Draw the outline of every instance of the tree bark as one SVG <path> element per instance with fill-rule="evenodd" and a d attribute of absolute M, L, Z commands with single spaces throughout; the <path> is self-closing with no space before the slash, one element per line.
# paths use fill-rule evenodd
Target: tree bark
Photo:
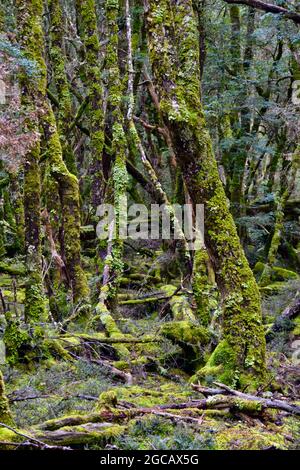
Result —
<path fill-rule="evenodd" d="M 163 121 L 170 129 L 175 153 L 181 168 L 194 205 L 205 204 L 205 242 L 216 276 L 216 280 L 223 299 L 223 339 L 216 349 L 202 372 L 205 376 L 213 373 L 222 377 L 222 381 L 229 383 L 236 381 L 240 386 L 244 383 L 262 379 L 265 371 L 265 342 L 262 324 L 260 300 L 258 288 L 241 246 L 219 175 L 210 137 L 205 124 L 200 97 L 199 62 L 197 32 L 191 1 L 175 0 L 171 5 L 169 1 L 145 0 L 150 58 L 155 83 L 160 103 L 160 110 Z"/>
<path fill-rule="evenodd" d="M 293 21 L 297 24 L 300 24 L 300 14 L 279 6 L 277 5 L 266 3 L 262 1 L 258 0 L 225 0 L 226 3 L 231 4 L 236 4 L 247 5 L 269 13 L 280 14 L 284 17 Z"/>

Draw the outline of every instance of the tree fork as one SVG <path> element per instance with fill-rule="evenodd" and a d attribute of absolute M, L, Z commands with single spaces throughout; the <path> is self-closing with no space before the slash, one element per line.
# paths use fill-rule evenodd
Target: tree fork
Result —
<path fill-rule="evenodd" d="M 265 341 L 262 323 L 259 291 L 253 275 L 241 246 L 219 175 L 210 137 L 206 128 L 200 97 L 199 63 L 197 29 L 191 1 L 178 0 L 172 3 L 172 8 L 168 1 L 145 0 L 150 58 L 156 87 L 160 102 L 160 112 L 171 133 L 174 149 L 192 198 L 193 204 L 205 204 L 205 241 L 216 275 L 216 281 L 223 298 L 223 339 L 213 353 L 207 365 L 201 372 L 204 376 L 213 375 L 228 383 L 236 382 L 240 385 L 262 380 L 265 372 Z M 164 18 L 161 22 L 162 10 Z"/>

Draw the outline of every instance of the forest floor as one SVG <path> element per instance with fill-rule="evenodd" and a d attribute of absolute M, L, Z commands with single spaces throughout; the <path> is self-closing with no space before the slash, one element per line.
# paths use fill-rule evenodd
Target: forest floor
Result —
<path fill-rule="evenodd" d="M 202 405 L 207 397 L 191 386 L 190 379 L 201 362 L 202 347 L 197 325 L 187 327 L 186 310 L 189 293 L 180 289 L 180 279 L 172 261 L 163 253 L 128 247 L 125 270 L 119 295 L 120 315 L 109 335 L 104 329 L 87 328 L 75 322 L 62 328 L 55 325 L 46 332 L 52 354 L 39 360 L 39 345 L 34 349 L 35 360 L 17 367 L 3 366 L 6 388 L 16 427 L 23 436 L 16 435 L 14 431 L 1 428 L 0 440 L 3 444 L 8 441 L 39 447 L 43 444 L 89 449 L 171 449 L 175 450 L 202 449 L 300 449 L 300 418 L 283 410 L 254 408 L 248 410 L 227 404 L 217 405 Z M 299 318 L 268 342 L 268 370 L 270 382 L 257 393 L 261 398 L 272 398 L 299 404 L 299 371 L 295 357 L 300 332 Z M 267 330 L 277 316 L 291 301 L 299 288 L 299 279 L 277 281 L 262 289 L 264 320 Z M 18 278 L 17 303 L 10 275 L 0 274 L 0 282 L 5 301 L 21 311 L 23 298 L 22 278 Z M 180 332 L 179 337 L 170 326 L 175 321 Z M 218 301 L 213 310 L 218 315 Z M 96 281 L 91 277 L 91 285 Z"/>

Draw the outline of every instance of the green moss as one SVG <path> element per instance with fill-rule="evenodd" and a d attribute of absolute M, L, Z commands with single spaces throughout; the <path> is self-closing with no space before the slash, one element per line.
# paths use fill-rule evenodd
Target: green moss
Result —
<path fill-rule="evenodd" d="M 169 322 L 162 324 L 160 331 L 161 331 L 161 334 L 174 341 L 178 343 L 185 343 L 189 345 L 194 345 L 199 346 L 208 343 L 210 335 L 207 329 L 202 326 L 195 325 L 187 320 L 183 321 L 175 321 Z"/>
<path fill-rule="evenodd" d="M 0 441 L 2 442 L 15 443 L 21 443 L 25 438 L 8 429 L 3 427 L 0 427 Z M 8 445 L 2 444 L 0 444 L 0 449 L 3 450 L 14 450 L 16 447 Z"/>
<path fill-rule="evenodd" d="M 70 131 L 70 127 L 73 120 L 72 103 L 68 80 L 65 67 L 64 44 L 63 16 L 59 0 L 50 0 L 48 3 L 50 14 L 51 26 L 50 31 L 51 43 L 50 50 L 51 64 L 53 68 L 53 73 L 57 94 L 57 101 L 59 105 L 58 112 L 58 127 L 62 148 L 64 161 L 66 162 L 67 167 L 72 174 L 77 174 L 77 170 L 74 153 L 69 141 L 66 136 Z"/>
<path fill-rule="evenodd" d="M 3 377 L 1 371 L 0 372 L 0 420 L 3 424 L 12 425 L 13 421 L 11 413 L 9 407 L 8 399 L 6 397 L 5 393 L 5 389 Z M 2 432 L 8 431 L 8 430 L 0 426 L 0 437 Z"/>
<path fill-rule="evenodd" d="M 210 384 L 214 381 L 219 381 L 230 385 L 237 388 L 245 386 L 247 384 L 251 390 L 255 390 L 259 383 L 259 378 L 253 378 L 251 369 L 253 365 L 252 361 L 255 360 L 255 356 L 248 355 L 245 359 L 245 366 L 243 372 L 235 366 L 238 362 L 238 351 L 224 339 L 218 345 L 211 355 L 206 365 L 202 368 L 191 378 L 191 382 L 204 381 Z"/>
<path fill-rule="evenodd" d="M 294 334 L 292 335 L 299 336 L 300 334 L 300 317 L 298 316 L 295 320 L 294 318 L 293 324 L 294 322 L 295 326 L 292 332 Z"/>
<path fill-rule="evenodd" d="M 285 282 L 291 280 L 295 280 L 299 278 L 298 274 L 295 272 L 281 267 L 273 266 L 268 266 L 261 262 L 257 262 L 254 268 L 254 272 L 257 276 L 260 281 L 260 286 L 265 286 L 275 282 Z"/>
<path fill-rule="evenodd" d="M 109 390 L 105 392 L 102 392 L 99 398 L 99 405 L 111 406 L 115 407 L 117 404 L 117 395 L 115 391 L 113 390 Z"/>
<path fill-rule="evenodd" d="M 9 321 L 6 327 L 3 339 L 6 347 L 6 359 L 8 363 L 12 366 L 19 362 L 21 354 L 23 350 L 31 347 L 32 341 L 27 331 L 21 329 L 19 323 L 15 321 Z"/>
<path fill-rule="evenodd" d="M 79 32 L 84 48 L 84 67 L 82 67 L 81 78 L 87 89 L 88 95 L 88 105 L 86 111 L 89 117 L 88 122 L 90 133 L 92 160 L 95 165 L 93 188 L 98 188 L 104 178 L 101 170 L 102 166 L 101 162 L 104 143 L 104 125 L 103 102 L 103 92 L 99 53 L 100 49 L 96 13 L 96 5 L 94 0 L 88 0 L 84 2 L 80 0 L 76 0 L 76 12 L 78 19 Z M 93 195 L 93 204 L 97 204 L 101 203 L 100 196 L 96 191 Z"/>
<path fill-rule="evenodd" d="M 265 372 L 265 341 L 262 323 L 259 291 L 251 270 L 241 246 L 235 225 L 229 210 L 228 203 L 220 177 L 210 138 L 206 126 L 201 105 L 199 71 L 199 48 L 196 22 L 191 2 L 180 0 L 174 5 L 166 1 L 150 0 L 147 16 L 148 37 L 151 63 L 155 81 L 160 90 L 160 109 L 163 120 L 167 123 L 172 136 L 174 149 L 183 173 L 186 185 L 189 189 L 194 204 L 205 204 L 205 243 L 213 261 L 217 284 L 223 298 L 223 336 L 229 348 L 233 349 L 234 355 L 231 359 L 232 370 L 237 372 L 240 377 L 245 371 L 249 381 L 259 378 L 263 380 Z M 158 12 L 162 12 L 164 21 L 160 23 L 155 20 Z"/>
<path fill-rule="evenodd" d="M 3 261 L 1 261 L 0 264 L 0 273 L 4 273 L 14 275 L 21 275 L 19 276 L 25 275 L 26 271 L 26 269 L 24 265 L 20 263 L 10 263 Z"/>
<path fill-rule="evenodd" d="M 237 425 L 216 434 L 216 450 L 262 450 L 269 447 L 273 447 L 284 450 L 287 448 L 285 442 L 284 437 L 278 433 L 274 433 L 264 430 L 259 427 L 246 427 L 242 425 Z"/>
<path fill-rule="evenodd" d="M 112 442 L 116 438 L 124 432 L 125 427 L 117 424 L 103 423 L 88 423 L 78 426 L 69 426 L 63 427 L 55 431 L 49 431 L 46 433 L 37 433 L 37 437 L 44 441 L 46 443 L 51 444 L 72 445 L 78 445 L 82 446 L 86 445 L 99 444 L 104 445 Z"/>

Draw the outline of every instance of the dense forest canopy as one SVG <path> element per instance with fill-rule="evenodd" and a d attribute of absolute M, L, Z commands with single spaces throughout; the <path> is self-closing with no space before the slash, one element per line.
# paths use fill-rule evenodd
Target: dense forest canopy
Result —
<path fill-rule="evenodd" d="M 300 160 L 300 5 L 298 1 L 216 0 L 1 0 L 0 9 L 0 360 L 0 449 L 26 446 L 30 448 L 145 449 L 296 449 L 299 445 L 299 390 Z"/>

